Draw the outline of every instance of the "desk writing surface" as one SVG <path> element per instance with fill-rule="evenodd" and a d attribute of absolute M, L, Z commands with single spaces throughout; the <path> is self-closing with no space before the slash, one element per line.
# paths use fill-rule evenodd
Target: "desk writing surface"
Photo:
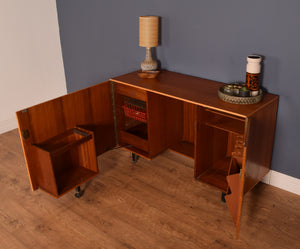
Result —
<path fill-rule="evenodd" d="M 143 79 L 138 76 L 136 72 L 129 73 L 118 77 L 112 78 L 111 81 L 128 85 L 156 93 L 175 98 L 198 105 L 230 113 L 243 117 L 248 117 L 263 106 L 276 100 L 279 96 L 271 94 L 264 93 L 263 100 L 256 104 L 242 105 L 228 103 L 219 99 L 218 94 L 218 89 L 225 84 L 224 83 L 203 79 L 196 77 L 164 70 L 154 79 Z"/>

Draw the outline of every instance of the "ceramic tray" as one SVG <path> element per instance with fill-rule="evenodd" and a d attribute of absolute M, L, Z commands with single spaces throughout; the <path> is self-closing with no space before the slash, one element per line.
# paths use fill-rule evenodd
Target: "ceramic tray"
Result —
<path fill-rule="evenodd" d="M 262 100 L 263 94 L 263 93 L 261 89 L 260 89 L 258 94 L 257 96 L 245 97 L 241 97 L 237 96 L 229 95 L 224 92 L 224 86 L 223 86 L 219 88 L 218 93 L 219 98 L 226 102 L 232 103 L 235 104 L 253 104 L 257 103 Z"/>

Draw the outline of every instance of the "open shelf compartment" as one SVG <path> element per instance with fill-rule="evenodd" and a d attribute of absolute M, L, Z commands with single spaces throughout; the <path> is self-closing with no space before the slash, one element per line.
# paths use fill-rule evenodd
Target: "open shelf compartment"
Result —
<path fill-rule="evenodd" d="M 238 169 L 237 165 L 232 157 L 225 157 L 218 161 L 210 167 L 205 170 L 198 178 L 199 180 L 215 187 L 221 190 L 222 192 L 227 193 L 228 191 L 228 183 L 226 179 L 227 176 L 239 172 L 239 167 Z"/>
<path fill-rule="evenodd" d="M 147 106 L 145 101 L 140 100 L 136 99 L 126 96 L 121 95 L 122 99 L 122 105 L 121 105 L 123 110 L 122 114 L 122 124 L 123 130 L 131 134 L 146 140 L 148 139 L 147 120 Z"/>
<path fill-rule="evenodd" d="M 224 113 L 220 113 L 216 111 L 208 109 L 206 109 L 205 112 L 205 124 L 212 127 L 237 134 L 244 134 L 245 123 L 245 119 L 243 118 Z"/>
<path fill-rule="evenodd" d="M 202 119 L 199 125 L 199 133 L 197 137 L 195 164 L 195 177 L 203 182 L 213 186 L 225 193 L 228 193 L 228 183 L 226 177 L 229 175 L 239 173 L 241 166 L 243 154 L 243 147 L 244 137 L 242 132 L 244 128 L 244 124 L 243 120 L 237 119 L 226 115 L 228 114 L 221 114 L 206 110 L 200 110 L 199 114 Z M 235 157 L 239 154 L 238 158 Z"/>
<path fill-rule="evenodd" d="M 120 145 L 131 145 L 147 153 L 148 151 L 148 133 L 147 110 L 147 101 L 138 99 L 121 94 L 116 95 L 117 107 L 118 113 L 117 111 L 117 116 L 119 131 L 119 141 Z"/>
<path fill-rule="evenodd" d="M 92 132 L 78 127 L 40 143 L 35 145 L 36 151 L 38 155 L 38 159 L 40 164 L 44 170 L 41 175 L 39 184 L 40 188 L 53 195 L 58 197 L 92 178 L 99 173 L 96 158 L 96 154 L 94 142 L 94 137 Z"/>

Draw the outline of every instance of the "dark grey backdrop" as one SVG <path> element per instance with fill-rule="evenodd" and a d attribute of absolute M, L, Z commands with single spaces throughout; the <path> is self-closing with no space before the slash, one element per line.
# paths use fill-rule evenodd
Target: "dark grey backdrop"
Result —
<path fill-rule="evenodd" d="M 254 53 L 264 55 L 263 68 L 263 86 L 267 91 L 280 95 L 280 100 L 272 164 L 272 169 L 295 177 L 300 178 L 299 158 L 300 154 L 300 106 L 299 102 L 300 90 L 299 72 L 300 68 L 300 0 L 229 0 L 225 1 L 219 0 L 120 0 L 57 0 L 57 6 L 62 48 L 68 93 L 107 80 L 111 77 L 139 69 L 140 62 L 144 59 L 145 49 L 138 47 L 138 15 L 156 15 L 161 16 L 161 44 L 156 50 L 158 58 L 161 62 L 162 68 L 170 70 L 223 82 L 245 81 L 246 55 Z"/>

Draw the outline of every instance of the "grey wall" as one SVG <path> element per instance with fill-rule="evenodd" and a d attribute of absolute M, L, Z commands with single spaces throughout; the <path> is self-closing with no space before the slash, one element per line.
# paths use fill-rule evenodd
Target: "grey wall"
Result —
<path fill-rule="evenodd" d="M 138 15 L 156 15 L 161 16 L 161 44 L 156 50 L 158 58 L 161 62 L 162 68 L 174 71 L 224 82 L 245 81 L 246 55 L 254 53 L 264 55 L 263 70 L 263 86 L 267 91 L 280 95 L 280 100 L 272 165 L 272 169 L 295 177 L 300 178 L 299 156 L 300 152 L 300 105 L 299 99 L 300 85 L 298 73 L 300 69 L 300 14 L 300 1 L 296 0 L 229 0 L 225 1 L 219 0 L 130 0 L 126 1 L 118 0 L 99 1 L 95 0 L 57 0 L 57 4 L 62 47 L 67 83 L 67 88 L 69 92 L 107 80 L 111 77 L 139 69 L 140 62 L 144 59 L 145 49 L 138 47 Z"/>

